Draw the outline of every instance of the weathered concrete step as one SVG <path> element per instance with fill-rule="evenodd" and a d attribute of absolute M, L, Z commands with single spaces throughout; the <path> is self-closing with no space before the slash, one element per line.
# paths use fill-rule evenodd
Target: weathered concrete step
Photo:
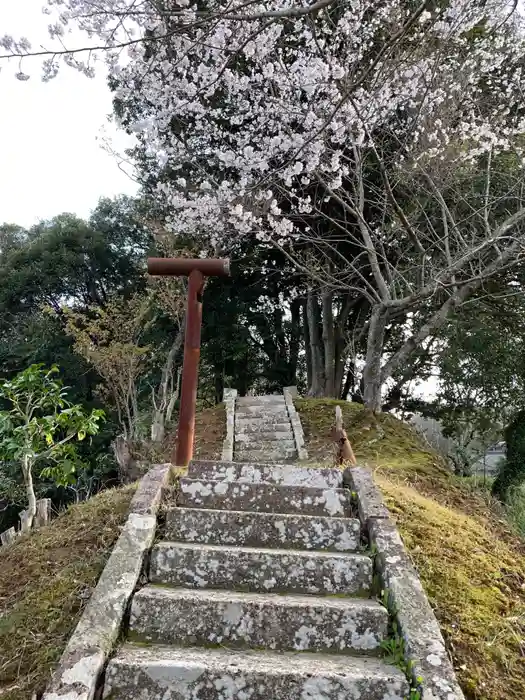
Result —
<path fill-rule="evenodd" d="M 310 515 L 321 515 L 335 517 L 346 517 L 350 512 L 351 503 L 349 490 L 343 489 L 326 489 L 298 486 L 284 486 L 266 483 L 252 484 L 248 483 L 192 479 L 185 477 L 180 479 L 180 496 L 179 505 L 189 507 L 279 513 L 296 513 Z"/>
<path fill-rule="evenodd" d="M 267 482 L 277 484 L 291 486 L 304 486 L 320 488 L 341 488 L 343 484 L 343 473 L 337 469 L 308 467 L 289 465 L 247 464 L 230 462 L 192 461 L 189 466 L 188 477 L 193 478 L 233 481 L 241 481 L 249 483 Z"/>
<path fill-rule="evenodd" d="M 297 458 L 297 450 L 294 448 L 285 448 L 281 449 L 277 448 L 273 449 L 268 448 L 263 450 L 251 449 L 235 449 L 234 452 L 235 458 L 241 461 L 248 461 L 252 460 L 256 462 L 261 461 L 272 462 L 285 461 L 285 460 Z"/>
<path fill-rule="evenodd" d="M 267 414 L 249 417 L 245 415 L 235 416 L 235 431 L 240 426 L 244 427 L 248 423 L 255 425 L 257 425 L 259 430 L 264 430 L 266 432 L 273 429 L 272 425 L 276 423 L 282 424 L 287 423 L 290 430 L 290 421 L 287 422 L 287 415 L 277 412 L 271 415 Z"/>
<path fill-rule="evenodd" d="M 251 415 L 258 415 L 264 413 L 270 413 L 279 412 L 285 414 L 289 413 L 286 404 L 283 399 L 283 401 L 276 402 L 254 403 L 242 405 L 237 404 L 235 413 L 236 415 L 244 413 Z"/>
<path fill-rule="evenodd" d="M 258 434 L 260 431 L 265 432 L 290 432 L 291 428 L 291 424 L 289 420 L 281 422 L 271 421 L 255 421 L 252 419 L 242 419 L 240 420 L 236 420 L 235 425 L 235 435 L 251 434 L 254 433 Z"/>
<path fill-rule="evenodd" d="M 137 592 L 133 599 L 130 616 L 130 631 L 141 640 L 178 644 L 182 646 L 204 646 L 215 645 L 301 651 L 331 651 L 339 653 L 360 652 L 370 654 L 376 652 L 387 634 L 388 611 L 377 602 L 369 599 L 335 598 L 293 595 L 246 593 L 215 590 L 193 590 L 156 586 L 146 586 Z"/>
<path fill-rule="evenodd" d="M 162 542 L 155 545 L 151 553 L 150 582 L 193 588 L 229 589 L 252 592 L 279 592 L 320 595 L 344 594 L 365 596 L 369 594 L 372 581 L 372 559 L 366 555 L 239 547 L 168 542 Z"/>
<path fill-rule="evenodd" d="M 242 651 L 154 646 L 145 647 L 126 644 L 109 662 L 105 678 L 104 698 L 115 700 L 129 700 L 133 698 L 144 700 L 246 700 L 351 700 L 401 700 L 408 697 L 409 686 L 402 672 L 375 659 L 310 653 Z"/>
<path fill-rule="evenodd" d="M 287 422 L 287 418 L 286 414 L 276 412 L 273 414 L 263 414 L 256 416 L 250 416 L 243 415 L 235 416 L 235 429 L 240 425 L 244 425 L 246 421 L 257 425 L 260 429 L 265 428 L 265 432 L 269 427 L 270 431 L 272 423 L 278 423 L 282 424 Z M 288 424 L 290 427 L 291 424 L 288 419 Z"/>
<path fill-rule="evenodd" d="M 358 519 L 288 514 L 279 514 L 243 511 L 231 511 L 179 508 L 174 508 L 166 513 L 166 538 L 179 541 L 200 543 L 303 550 L 331 550 L 345 552 L 355 551 L 360 545 L 360 523 Z"/>
<path fill-rule="evenodd" d="M 282 443 L 292 442 L 295 444 L 292 430 L 291 429 L 287 431 L 260 431 L 256 433 L 240 433 L 235 434 L 235 441 L 239 443 L 254 444 L 264 444 L 277 442 Z"/>
<path fill-rule="evenodd" d="M 285 406 L 285 402 L 284 395 L 280 394 L 274 395 L 250 396 L 240 397 L 236 398 L 236 406 L 253 406 L 260 405 L 264 406 L 269 404 L 280 405 Z"/>
<path fill-rule="evenodd" d="M 235 416 L 245 414 L 251 417 L 255 418 L 260 415 L 272 415 L 275 413 L 281 413 L 284 415 L 289 415 L 287 407 L 284 401 L 280 403 L 248 404 L 236 407 Z"/>
<path fill-rule="evenodd" d="M 270 451 L 282 449 L 287 451 L 296 449 L 294 438 L 275 440 L 267 440 L 265 441 L 254 439 L 248 441 L 238 440 L 236 436 L 234 444 L 234 449 L 240 452 L 248 450 L 251 451 L 255 450 L 260 451 L 270 450 Z"/>

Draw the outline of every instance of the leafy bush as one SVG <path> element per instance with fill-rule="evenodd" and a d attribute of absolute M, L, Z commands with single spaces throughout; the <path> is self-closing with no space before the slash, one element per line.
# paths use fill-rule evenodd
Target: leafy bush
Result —
<path fill-rule="evenodd" d="M 493 485 L 492 494 L 502 501 L 507 501 L 510 488 L 520 485 L 525 479 L 525 411 L 519 411 L 514 419 L 507 427 L 505 431 L 505 438 L 507 450 L 507 456 L 506 460 L 502 465 L 498 475 Z"/>

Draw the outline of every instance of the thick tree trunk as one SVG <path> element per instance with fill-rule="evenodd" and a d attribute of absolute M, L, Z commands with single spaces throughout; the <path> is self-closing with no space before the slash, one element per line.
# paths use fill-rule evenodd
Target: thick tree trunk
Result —
<path fill-rule="evenodd" d="M 332 398 L 335 397 L 335 340 L 333 310 L 333 294 L 330 290 L 322 293 L 322 324 L 323 332 L 322 332 L 324 351 L 324 387 L 323 396 Z"/>
<path fill-rule="evenodd" d="M 307 309 L 307 304 L 306 300 L 303 300 L 302 305 L 303 329 L 303 339 L 305 350 L 307 377 L 307 386 L 309 390 L 312 383 L 312 355 L 311 351 L 309 329 Z"/>
<path fill-rule="evenodd" d="M 120 483 L 125 484 L 131 483 L 140 477 L 140 473 L 137 469 L 137 465 L 131 453 L 131 443 L 127 438 L 121 435 L 116 437 L 112 444 L 114 454 L 118 467 L 118 476 Z"/>
<path fill-rule="evenodd" d="M 364 383 L 363 396 L 364 404 L 369 410 L 379 413 L 381 410 L 381 390 L 382 386 L 381 365 L 384 346 L 385 332 L 387 320 L 387 314 L 382 307 L 377 307 L 373 310 L 370 322 L 367 343 L 367 348 L 365 366 L 363 373 L 363 385 Z"/>
<path fill-rule="evenodd" d="M 343 384 L 344 378 L 345 362 L 346 358 L 340 350 L 336 340 L 336 354 L 334 366 L 334 394 L 335 398 L 344 398 L 344 388 Z M 345 392 L 348 394 L 348 391 Z"/>
<path fill-rule="evenodd" d="M 319 397 L 323 395 L 324 383 L 324 378 L 323 363 L 321 349 L 321 341 L 319 333 L 319 312 L 317 300 L 312 290 L 309 289 L 307 299 L 307 310 L 309 334 L 309 342 L 312 366 L 312 380 L 308 391 L 308 395 L 314 397 Z"/>
<path fill-rule="evenodd" d="M 218 372 L 217 368 L 214 373 L 214 381 L 215 403 L 217 404 L 221 403 L 223 399 L 224 387 L 224 364 Z"/>
<path fill-rule="evenodd" d="M 355 385 L 355 363 L 352 361 L 349 366 L 341 393 L 340 398 L 346 400 L 351 391 L 353 393 Z"/>

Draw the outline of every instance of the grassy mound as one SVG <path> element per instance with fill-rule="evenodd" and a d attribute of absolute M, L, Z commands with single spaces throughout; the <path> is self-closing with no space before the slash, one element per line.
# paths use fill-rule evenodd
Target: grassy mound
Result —
<path fill-rule="evenodd" d="M 503 510 L 485 492 L 468 481 L 454 477 L 412 428 L 388 414 L 374 418 L 360 406 L 341 401 L 297 399 L 295 403 L 303 424 L 310 461 L 317 464 L 333 465 L 335 450 L 331 437 L 336 405 L 341 405 L 345 427 L 359 463 L 374 468 L 376 480 L 395 519 L 444 633 L 460 683 L 468 700 L 506 700 L 510 697 L 525 698 L 525 543 L 510 525 Z"/>
<path fill-rule="evenodd" d="M 195 427 L 195 435 L 194 458 L 204 460 L 221 460 L 223 442 L 226 436 L 226 416 L 225 405 L 222 403 L 213 407 L 203 409 L 197 412 Z"/>
<path fill-rule="evenodd" d="M 201 408 L 197 405 L 195 424 L 194 449 L 193 458 L 203 460 L 221 460 L 223 442 L 226 436 L 226 414 L 224 402 L 211 407 Z M 161 447 L 156 449 L 155 453 L 147 455 L 147 462 L 165 462 L 172 461 L 173 452 L 177 442 L 177 420 L 175 426 L 167 435 Z"/>
<path fill-rule="evenodd" d="M 105 491 L 84 503 L 71 507 L 48 525 L 16 540 L 13 544 L 0 548 L 0 700 L 29 700 L 34 692 L 42 692 L 65 646 L 96 583 L 127 516 L 130 501 L 135 488 L 131 487 Z"/>

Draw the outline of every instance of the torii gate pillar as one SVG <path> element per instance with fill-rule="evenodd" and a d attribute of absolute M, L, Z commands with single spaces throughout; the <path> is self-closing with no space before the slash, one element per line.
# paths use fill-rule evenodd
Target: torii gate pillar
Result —
<path fill-rule="evenodd" d="M 219 259 L 207 258 L 199 259 L 177 258 L 148 258 L 147 265 L 148 273 L 152 275 L 173 276 L 188 276 L 188 289 L 184 352 L 177 445 L 172 457 L 172 462 L 177 466 L 188 466 L 193 454 L 195 419 L 198 379 L 198 370 L 200 355 L 202 312 L 202 295 L 206 276 L 230 276 L 230 259 Z"/>

